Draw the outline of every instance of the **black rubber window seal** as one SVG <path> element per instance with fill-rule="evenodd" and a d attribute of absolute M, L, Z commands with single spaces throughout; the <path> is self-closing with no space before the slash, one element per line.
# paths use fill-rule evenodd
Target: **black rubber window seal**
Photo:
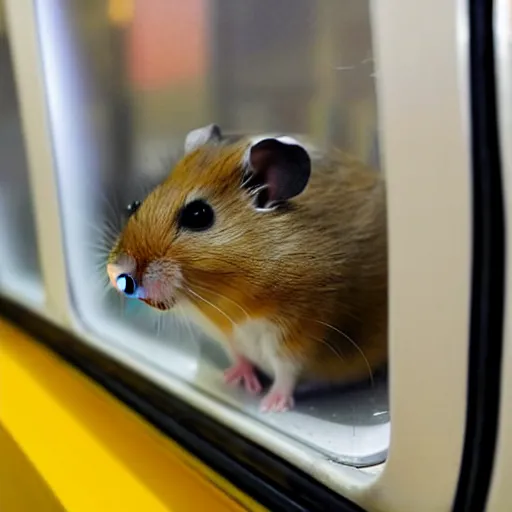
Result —
<path fill-rule="evenodd" d="M 493 471 L 499 415 L 505 281 L 505 250 L 504 207 L 497 109 L 493 22 L 494 0 L 469 0 L 469 60 L 472 163 L 472 186 L 473 218 L 471 316 L 469 348 L 469 369 L 467 385 L 467 407 L 464 446 L 459 479 L 453 507 L 454 512 L 482 512 L 485 508 Z"/>

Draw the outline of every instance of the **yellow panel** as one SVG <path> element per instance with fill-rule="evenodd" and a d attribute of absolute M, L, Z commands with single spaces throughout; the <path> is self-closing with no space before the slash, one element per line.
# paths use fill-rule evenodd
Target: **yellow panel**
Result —
<path fill-rule="evenodd" d="M 264 510 L 260 506 L 186 452 L 93 382 L 65 363 L 41 345 L 10 324 L 0 319 L 0 426 L 5 429 L 48 485 L 65 510 L 73 512 L 110 512 L 217 511 Z"/>
<path fill-rule="evenodd" d="M 48 486 L 8 433 L 0 426 L 0 511 L 5 512 L 26 512 L 30 511 L 45 512 L 65 512 L 59 501 L 52 493 Z"/>

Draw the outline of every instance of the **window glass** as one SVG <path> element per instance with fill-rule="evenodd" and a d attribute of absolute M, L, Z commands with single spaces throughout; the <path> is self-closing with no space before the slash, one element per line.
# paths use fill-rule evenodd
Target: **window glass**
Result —
<path fill-rule="evenodd" d="M 136 354 L 140 361 L 183 378 L 215 399 L 226 401 L 335 459 L 360 466 L 383 462 L 389 441 L 389 419 L 385 377 L 376 378 L 373 384 L 341 389 L 314 389 L 306 385 L 298 390 L 295 410 L 282 414 L 260 415 L 256 401 L 240 389 L 228 388 L 221 379 L 228 360 L 222 348 L 197 329 L 172 314 L 159 314 L 140 302 L 124 299 L 109 286 L 105 269 L 106 253 L 126 218 L 126 205 L 140 199 L 166 176 L 183 151 L 185 136 L 190 130 L 216 121 L 227 132 L 277 132 L 305 134 L 316 143 L 337 146 L 379 170 L 375 82 L 369 4 L 360 0 L 243 0 L 208 0 L 58 1 L 59 8 L 45 9 L 46 0 L 38 0 L 38 19 L 58 175 L 70 286 L 74 306 L 84 325 L 107 342 Z"/>

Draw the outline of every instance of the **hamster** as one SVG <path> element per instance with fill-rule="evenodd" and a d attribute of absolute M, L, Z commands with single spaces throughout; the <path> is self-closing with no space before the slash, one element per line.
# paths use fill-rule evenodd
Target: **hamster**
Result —
<path fill-rule="evenodd" d="M 299 381 L 352 382 L 372 378 L 373 372 L 387 363 L 387 237 L 384 176 L 339 152 L 321 153 L 290 136 L 224 137 L 218 125 L 210 125 L 190 132 L 185 141 L 185 154 L 165 180 L 141 203 L 137 203 L 108 257 L 107 271 L 111 284 L 120 292 L 160 310 L 169 310 L 179 304 L 179 310 L 222 344 L 234 363 L 224 374 L 225 383 L 243 385 L 248 392 L 258 394 L 263 390 L 254 368 L 259 368 L 274 380 L 261 402 L 261 411 L 283 411 L 293 407 L 294 389 Z"/>

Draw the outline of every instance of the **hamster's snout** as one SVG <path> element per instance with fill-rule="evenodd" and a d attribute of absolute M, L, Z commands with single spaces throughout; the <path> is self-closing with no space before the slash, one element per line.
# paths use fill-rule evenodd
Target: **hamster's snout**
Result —
<path fill-rule="evenodd" d="M 113 263 L 107 264 L 107 272 L 112 286 L 127 297 L 141 300 L 150 306 L 160 310 L 169 310 L 175 305 L 177 299 L 176 294 L 181 282 L 181 273 L 178 266 L 167 261 L 155 260 L 147 265 L 141 266 L 132 258 L 122 255 Z"/>
<path fill-rule="evenodd" d="M 146 295 L 144 288 L 138 284 L 137 279 L 129 272 L 122 270 L 116 265 L 109 264 L 107 266 L 107 270 L 111 284 L 121 293 L 130 298 L 145 299 Z"/>

